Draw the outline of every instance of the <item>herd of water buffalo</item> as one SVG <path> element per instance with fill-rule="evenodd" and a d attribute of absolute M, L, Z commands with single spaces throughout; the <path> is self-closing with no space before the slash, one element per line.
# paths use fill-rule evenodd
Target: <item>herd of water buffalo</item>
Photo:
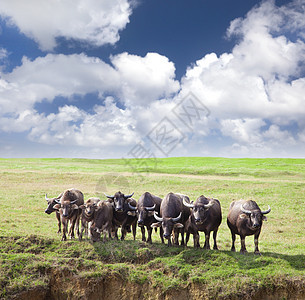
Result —
<path fill-rule="evenodd" d="M 176 193 L 169 193 L 162 199 L 148 192 L 144 193 L 137 202 L 133 197 L 133 193 L 128 195 L 118 192 L 113 195 L 106 195 L 107 200 L 101 200 L 97 198 L 89 198 L 85 203 L 83 193 L 76 189 L 69 189 L 54 198 L 45 197 L 49 207 L 44 211 L 48 214 L 55 212 L 58 222 L 58 233 L 62 232 L 62 240 L 67 240 L 67 234 L 74 238 L 75 225 L 79 240 L 82 240 L 84 231 L 93 242 L 101 240 L 101 233 L 103 233 L 103 239 L 114 238 L 118 239 L 118 228 L 121 228 L 121 240 L 125 239 L 126 233 L 131 231 L 135 240 L 137 226 L 141 227 L 142 241 L 152 243 L 152 230 L 159 227 L 161 240 L 164 244 L 164 238 L 168 240 L 168 245 L 179 245 L 179 235 L 181 235 L 181 245 L 187 245 L 190 235 L 193 234 L 194 247 L 200 247 L 199 240 L 199 232 L 205 232 L 204 249 L 210 249 L 210 233 L 213 232 L 213 238 L 214 242 L 213 249 L 218 249 L 216 240 L 218 229 L 222 220 L 221 204 L 217 199 L 207 198 L 202 195 L 194 202 L 190 202 L 189 196 Z M 231 202 L 227 219 L 227 223 L 232 235 L 232 245 L 231 250 L 235 252 L 235 243 L 236 235 L 240 235 L 241 243 L 241 253 L 247 252 L 245 244 L 245 237 L 254 234 L 255 254 L 260 254 L 258 247 L 258 239 L 261 231 L 262 221 L 266 219 L 265 215 L 271 211 L 270 206 L 266 211 L 262 211 L 254 200 L 240 200 Z M 79 224 L 81 220 L 81 229 L 79 232 Z M 145 226 L 148 236 L 146 240 Z M 68 226 L 69 221 L 71 223 L 69 231 Z"/>

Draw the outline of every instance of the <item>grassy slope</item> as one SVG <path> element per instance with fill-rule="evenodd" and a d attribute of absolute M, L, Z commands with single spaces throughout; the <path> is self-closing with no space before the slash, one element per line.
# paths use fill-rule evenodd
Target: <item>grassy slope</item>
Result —
<path fill-rule="evenodd" d="M 305 277 L 304 201 L 304 190 L 305 160 L 279 159 L 235 159 L 213 158 L 171 158 L 145 162 L 151 170 L 165 174 L 146 174 L 147 168 L 141 173 L 130 174 L 130 166 L 122 160 L 39 159 L 0 159 L 0 219 L 2 220 L 0 230 L 0 257 L 1 261 L 0 284 L 2 296 L 35 285 L 46 285 L 48 281 L 47 273 L 49 268 L 54 266 L 63 268 L 67 265 L 74 272 L 87 277 L 101 276 L 106 273 L 119 273 L 133 281 L 142 282 L 148 281 L 165 289 L 172 287 L 185 286 L 191 282 L 199 282 L 206 285 L 212 298 L 219 292 L 223 295 L 238 292 L 245 286 L 271 286 L 275 283 L 284 282 L 285 278 Z M 92 245 L 87 242 L 69 241 L 65 243 L 59 241 L 55 219 L 55 215 L 49 216 L 43 213 L 46 206 L 43 194 L 55 196 L 68 187 L 76 187 L 84 192 L 85 198 L 98 195 L 102 196 L 102 192 L 113 193 L 119 189 L 127 193 L 134 191 L 136 199 L 145 191 L 150 191 L 162 197 L 169 191 L 187 193 L 193 200 L 201 194 L 218 198 L 222 204 L 223 218 L 218 237 L 219 251 L 207 251 L 177 247 L 169 248 L 159 243 L 158 235 L 154 234 L 152 247 L 141 242 L 139 229 L 136 242 L 128 234 L 126 242 L 114 241 Z M 270 204 L 272 211 L 264 224 L 260 240 L 261 258 L 250 254 L 244 256 L 230 252 L 230 234 L 226 224 L 226 217 L 231 200 L 240 198 L 253 199 L 264 209 Z M 246 242 L 249 253 L 253 251 L 253 237 L 247 237 Z M 139 160 L 130 162 L 139 169 Z M 198 176 L 189 176 L 185 174 L 195 174 Z M 166 174 L 181 174 L 174 176 Z"/>

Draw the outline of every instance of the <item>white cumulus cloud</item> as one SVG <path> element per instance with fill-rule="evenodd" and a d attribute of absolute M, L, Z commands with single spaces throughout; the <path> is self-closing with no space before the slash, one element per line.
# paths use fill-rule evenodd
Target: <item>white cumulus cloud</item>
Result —
<path fill-rule="evenodd" d="M 132 10 L 131 3 L 127 0 L 65 0 L 61 1 L 53 0 L 29 0 L 25 1 L 13 0 L 2 0 L 0 7 L 0 15 L 6 19 L 9 24 L 17 26 L 22 33 L 35 40 L 39 45 L 42 50 L 53 50 L 56 46 L 56 38 L 63 37 L 68 40 L 72 39 L 84 41 L 93 45 L 100 46 L 106 44 L 115 44 L 119 39 L 119 31 L 124 29 L 129 20 Z"/>

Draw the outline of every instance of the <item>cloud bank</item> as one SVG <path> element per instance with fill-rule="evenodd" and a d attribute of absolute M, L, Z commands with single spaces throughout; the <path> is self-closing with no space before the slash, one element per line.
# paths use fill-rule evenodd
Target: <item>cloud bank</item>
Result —
<path fill-rule="evenodd" d="M 218 56 L 212 53 L 206 55 L 189 67 L 180 82 L 175 79 L 175 65 L 168 58 L 157 53 L 148 53 L 143 57 L 125 52 L 111 57 L 111 65 L 85 54 L 63 55 L 48 54 L 31 61 L 24 57 L 21 65 L 9 73 L 2 73 L 0 80 L 0 131 L 5 132 L 25 132 L 30 140 L 41 144 L 65 146 L 90 147 L 98 150 L 94 152 L 97 157 L 112 157 L 108 149 L 116 148 L 122 157 L 137 143 L 145 143 L 146 136 L 166 116 L 185 134 L 182 141 L 169 155 L 252 156 L 291 156 L 304 157 L 305 141 L 305 35 L 305 0 L 296 0 L 285 6 L 277 7 L 274 1 L 264 1 L 253 9 L 243 18 L 233 20 L 227 31 L 227 37 L 236 41 L 232 51 Z M 1 9 L 11 23 L 19 27 L 20 31 L 35 39 L 42 49 L 53 49 L 56 45 L 56 37 L 63 36 L 68 39 L 77 37 L 93 44 L 115 43 L 118 39 L 118 32 L 126 26 L 131 9 L 127 1 L 114 1 L 107 5 L 105 1 L 77 1 L 77 5 L 67 5 L 75 9 L 75 17 L 79 22 L 74 27 L 68 26 L 65 30 L 60 18 L 65 18 L 66 7 L 51 7 L 60 11 L 59 19 L 49 28 L 34 29 L 34 23 L 42 21 L 37 19 L 30 22 L 32 12 L 21 16 L 21 8 L 12 0 L 4 2 Z M 172 109 L 191 91 L 210 111 L 210 115 L 196 119 L 192 128 L 188 128 L 178 120 Z M 58 108 L 58 112 L 47 114 L 38 112 L 35 107 L 36 103 L 51 102 L 58 96 L 66 98 L 72 102 Z M 98 101 L 90 112 L 82 109 L 78 102 L 72 101 L 77 96 L 81 98 L 90 93 L 97 93 Z M 113 18 L 98 26 L 95 21 L 102 16 L 97 11 L 107 14 L 110 10 Z M 152 144 L 148 144 L 156 155 L 162 155 Z M 5 49 L 2 49 L 0 59 L 5 58 Z M 78 34 L 77 26 L 86 28 Z M 100 32 L 94 38 L 93 32 Z M 68 23 L 73 24 L 72 18 Z"/>

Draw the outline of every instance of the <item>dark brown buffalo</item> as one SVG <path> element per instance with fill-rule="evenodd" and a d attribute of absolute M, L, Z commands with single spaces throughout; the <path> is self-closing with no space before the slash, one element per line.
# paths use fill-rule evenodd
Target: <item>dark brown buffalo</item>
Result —
<path fill-rule="evenodd" d="M 62 197 L 63 193 L 60 194 L 60 195 L 54 198 L 48 198 L 46 193 L 45 197 L 45 201 L 46 199 L 48 205 L 46 211 L 45 209 L 45 213 L 50 214 L 53 212 L 57 213 L 56 214 L 56 217 L 58 221 L 58 232 L 56 233 L 61 233 L 61 222 L 59 210 L 54 208 L 54 207 L 58 202 L 61 197 Z"/>
<path fill-rule="evenodd" d="M 76 189 L 68 189 L 63 193 L 62 197 L 58 200 L 56 200 L 57 204 L 53 207 L 59 210 L 63 227 L 63 231 L 62 238 L 63 241 L 67 239 L 66 235 L 68 227 L 68 221 L 72 222 L 71 223 L 70 233 L 71 235 L 71 239 L 74 238 L 74 228 L 76 223 L 77 229 L 77 233 L 79 236 L 79 221 L 82 210 L 78 207 L 84 204 L 84 200 L 83 193 Z"/>
<path fill-rule="evenodd" d="M 136 235 L 136 229 L 137 213 L 136 215 L 137 206 L 136 208 L 137 203 L 135 199 L 131 198 L 134 193 L 129 195 L 125 195 L 119 191 L 112 196 L 105 194 L 106 196 L 113 205 L 113 224 L 114 228 L 121 227 L 121 240 L 124 240 L 127 232 L 131 232 L 132 227 L 132 231 L 134 240 Z M 118 239 L 117 230 L 115 228 L 115 238 Z"/>
<path fill-rule="evenodd" d="M 230 206 L 228 215 L 227 220 L 228 227 L 230 228 L 232 237 L 232 244 L 231 251 L 235 251 L 235 244 L 236 234 L 240 235 L 241 243 L 241 248 L 240 252 L 243 254 L 247 252 L 245 244 L 245 237 L 247 236 L 254 235 L 254 239 L 255 249 L 254 253 L 260 255 L 260 252 L 258 248 L 258 240 L 261 230 L 262 225 L 262 221 L 267 219 L 264 215 L 269 213 L 271 210 L 270 205 L 266 211 L 261 211 L 261 210 L 255 201 L 249 200 L 240 200 L 238 201 L 233 201 Z"/>
<path fill-rule="evenodd" d="M 184 245 L 184 224 L 188 219 L 191 213 L 189 208 L 183 205 L 183 198 L 188 199 L 189 200 L 187 196 L 179 194 L 169 193 L 164 197 L 161 203 L 160 210 L 161 217 L 159 217 L 155 211 L 154 216 L 158 223 L 154 223 L 150 226 L 154 227 L 158 227 L 162 226 L 164 234 L 164 238 L 168 239 L 168 246 L 172 246 L 171 237 L 173 234 L 173 242 L 175 245 L 179 245 L 179 233 L 181 233 L 181 245 Z"/>
<path fill-rule="evenodd" d="M 84 230 L 86 235 L 87 233 L 90 238 L 90 231 L 88 231 L 88 228 L 90 228 L 90 225 L 89 224 L 93 221 L 97 207 L 98 204 L 101 200 L 98 198 L 93 197 L 91 198 L 90 198 L 82 205 L 79 207 L 82 209 L 81 220 L 81 230 L 79 236 L 79 240 L 83 240 L 82 239 L 83 234 Z"/>
<path fill-rule="evenodd" d="M 92 241 L 95 242 L 100 240 L 100 236 L 103 231 L 104 235 L 103 241 L 105 241 L 107 237 L 107 233 L 109 238 L 111 238 L 111 234 L 113 230 L 113 204 L 108 201 L 100 201 L 98 203 L 94 213 L 94 216 L 92 224 L 90 228 L 91 236 Z"/>
<path fill-rule="evenodd" d="M 191 204 L 186 201 L 183 201 L 184 205 L 192 209 L 192 215 L 189 220 L 186 226 L 186 244 L 188 241 L 190 233 L 194 235 L 194 246 L 199 247 L 199 232 L 202 231 L 205 233 L 205 240 L 204 249 L 210 249 L 210 234 L 213 230 L 213 236 L 214 244 L 213 249 L 218 250 L 216 239 L 218 230 L 222 220 L 222 216 L 220 202 L 216 199 L 207 198 L 201 194 L 194 203 Z M 198 233 L 198 237 L 196 236 Z"/>
<path fill-rule="evenodd" d="M 141 229 L 142 237 L 142 241 L 150 243 L 152 243 L 151 234 L 152 236 L 152 229 L 151 225 L 156 221 L 154 217 L 154 211 L 156 211 L 159 215 L 160 213 L 160 207 L 162 200 L 162 199 L 148 192 L 145 192 L 140 198 L 137 203 L 138 217 L 138 225 Z M 161 228 L 160 226 L 160 236 L 162 243 L 164 243 L 162 226 Z M 148 237 L 146 241 L 145 232 L 145 226 L 146 228 L 148 233 Z"/>

